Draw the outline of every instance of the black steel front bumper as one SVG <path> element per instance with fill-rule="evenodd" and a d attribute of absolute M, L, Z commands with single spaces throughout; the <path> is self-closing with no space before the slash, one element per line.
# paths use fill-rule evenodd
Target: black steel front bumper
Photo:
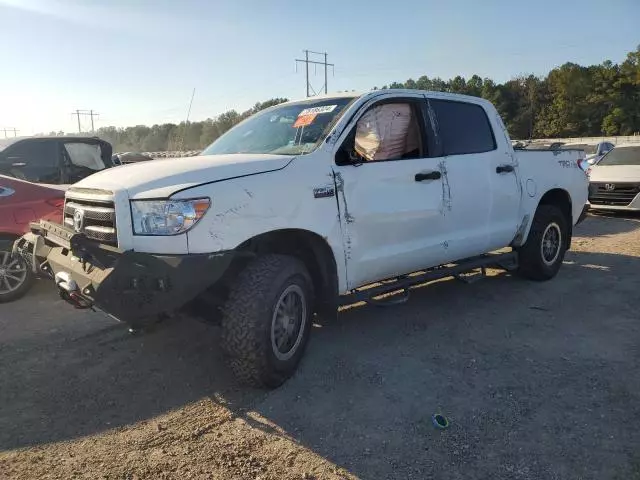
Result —
<path fill-rule="evenodd" d="M 64 226 L 41 220 L 38 224 L 32 224 L 32 233 L 26 235 L 16 242 L 16 248 L 32 248 L 37 267 L 54 278 L 62 296 L 76 307 L 95 307 L 127 323 L 144 323 L 145 319 L 154 318 L 161 314 L 177 310 L 218 281 L 229 267 L 237 254 L 233 250 L 211 254 L 177 255 L 157 255 L 121 250 L 92 241 Z"/>

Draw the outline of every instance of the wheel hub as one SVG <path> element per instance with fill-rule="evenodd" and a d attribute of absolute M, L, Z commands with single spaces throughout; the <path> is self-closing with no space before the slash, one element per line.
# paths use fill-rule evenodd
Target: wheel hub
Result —
<path fill-rule="evenodd" d="M 0 294 L 5 294 L 10 293 L 18 289 L 24 282 L 27 276 L 27 266 L 21 257 L 13 257 L 8 251 L 0 251 Z"/>
<path fill-rule="evenodd" d="M 298 285 L 291 285 L 282 292 L 275 306 L 272 319 L 271 334 L 271 338 L 272 348 L 275 355 L 279 360 L 287 360 L 294 355 L 301 341 L 303 335 L 306 319 L 306 303 L 303 291 Z"/>
<path fill-rule="evenodd" d="M 541 245 L 541 253 L 543 262 L 548 265 L 552 265 L 557 260 L 561 250 L 562 235 L 561 230 L 558 224 L 554 222 L 549 224 L 543 233 Z"/>

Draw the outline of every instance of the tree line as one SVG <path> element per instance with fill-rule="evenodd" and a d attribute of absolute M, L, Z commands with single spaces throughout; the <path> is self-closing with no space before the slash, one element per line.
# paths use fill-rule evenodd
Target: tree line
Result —
<path fill-rule="evenodd" d="M 204 121 L 159 124 L 151 126 L 139 125 L 125 128 L 109 127 L 102 127 L 97 130 L 97 135 L 111 143 L 114 148 L 114 152 L 137 151 L 147 152 L 200 150 L 208 145 L 232 127 L 249 116 L 265 108 L 288 101 L 286 98 L 276 98 L 263 102 L 258 102 L 252 108 L 240 113 L 235 110 L 231 110 L 221 114 L 214 118 L 209 118 Z"/>
<path fill-rule="evenodd" d="M 550 71 L 545 77 L 522 75 L 503 83 L 475 75 L 467 79 L 461 76 L 448 80 L 423 76 L 403 82 L 394 82 L 381 88 L 394 88 L 417 89 L 465 94 L 485 98 L 494 104 L 502 117 L 512 138 L 516 139 L 616 135 L 632 135 L 640 132 L 640 45 L 636 50 L 629 53 L 619 65 L 608 60 L 599 65 L 583 66 L 573 63 L 567 63 Z M 126 128 L 104 127 L 98 129 L 97 134 L 112 143 L 116 152 L 129 151 L 155 151 L 198 150 L 205 147 L 241 120 L 267 107 L 288 101 L 284 98 L 275 98 L 259 103 L 242 113 L 232 110 L 202 121 L 148 126 L 140 125 Z"/>
<path fill-rule="evenodd" d="M 465 94 L 485 98 L 493 103 L 502 117 L 511 137 L 516 139 L 566 137 L 631 135 L 640 133 L 640 45 L 636 50 L 628 53 L 625 60 L 617 65 L 608 60 L 599 65 L 581 66 L 574 63 L 567 63 L 550 71 L 544 78 L 532 75 L 520 76 L 501 84 L 474 74 L 469 80 L 459 76 L 447 81 L 437 78 L 421 77 L 417 80 L 409 79 L 403 83 L 395 82 L 381 88 L 399 88 L 418 89 Z"/>

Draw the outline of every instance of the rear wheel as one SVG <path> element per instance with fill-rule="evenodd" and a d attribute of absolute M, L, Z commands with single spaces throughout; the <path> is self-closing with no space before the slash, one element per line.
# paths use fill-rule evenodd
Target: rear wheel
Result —
<path fill-rule="evenodd" d="M 234 373 L 242 382 L 261 387 L 277 387 L 289 378 L 295 371 L 303 355 L 311 329 L 313 306 L 313 289 L 311 279 L 304 264 L 294 257 L 270 254 L 255 259 L 239 275 L 231 289 L 229 297 L 223 310 L 222 327 L 222 346 L 228 357 L 230 366 Z"/>
<path fill-rule="evenodd" d="M 518 273 L 526 278 L 539 281 L 549 280 L 556 275 L 563 261 L 568 243 L 568 220 L 560 209 L 552 205 L 540 205 L 536 211 L 527 241 L 519 250 L 519 264 Z"/>
<path fill-rule="evenodd" d="M 27 261 L 21 255 L 13 255 L 10 249 L 3 247 L 0 251 L 0 303 L 6 303 L 17 299 L 25 295 L 28 291 L 33 283 L 34 277 L 33 273 Z"/>

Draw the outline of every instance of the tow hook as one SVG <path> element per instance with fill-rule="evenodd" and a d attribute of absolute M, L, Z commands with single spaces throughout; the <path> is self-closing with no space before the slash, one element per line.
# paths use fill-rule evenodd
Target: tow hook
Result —
<path fill-rule="evenodd" d="M 79 292 L 78 284 L 73 280 L 68 272 L 59 272 L 55 274 L 55 283 L 58 288 L 60 297 L 78 309 L 92 309 L 93 303 L 82 297 Z"/>

